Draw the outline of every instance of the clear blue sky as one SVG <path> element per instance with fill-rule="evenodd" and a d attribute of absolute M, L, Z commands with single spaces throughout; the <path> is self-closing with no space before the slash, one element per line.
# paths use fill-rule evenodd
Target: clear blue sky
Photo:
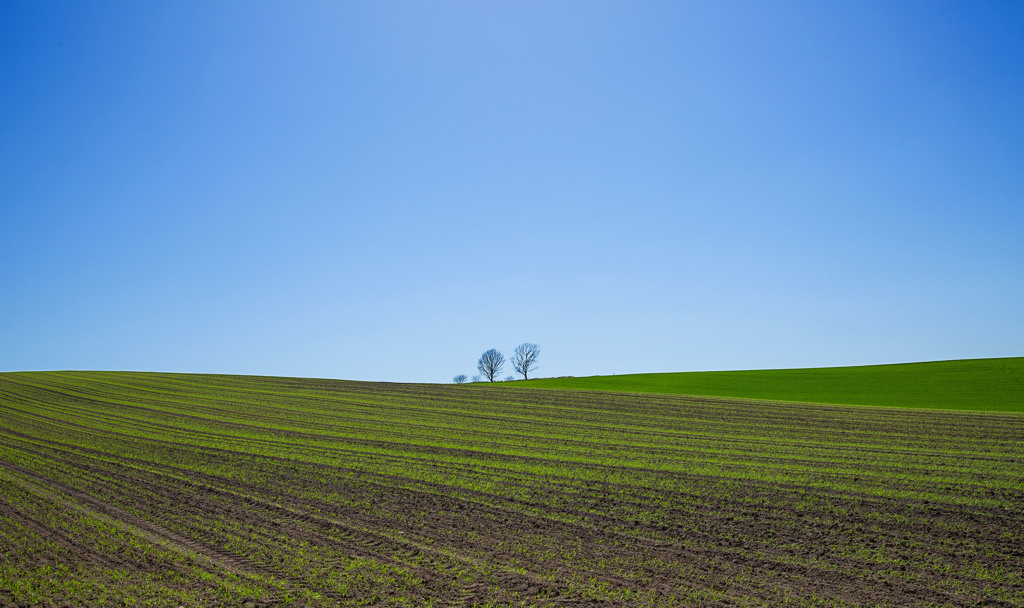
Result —
<path fill-rule="evenodd" d="M 479 354 L 492 346 L 507 353 L 525 340 L 542 345 L 539 376 L 840 365 L 1024 355 L 1024 2 L 719 2 L 132 2 L 3 2 L 0 16 L 0 370 L 109 369 L 287 375 L 375 380 L 446 382 L 457 373 L 473 374 Z"/>

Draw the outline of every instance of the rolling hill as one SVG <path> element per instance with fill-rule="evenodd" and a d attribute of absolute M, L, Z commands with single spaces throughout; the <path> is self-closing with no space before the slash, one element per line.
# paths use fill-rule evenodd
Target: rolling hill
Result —
<path fill-rule="evenodd" d="M 268 377 L 110 372 L 0 373 L 0 606 L 304 607 L 656 607 L 1024 606 L 1024 479 L 1021 475 L 1024 417 L 1021 413 L 827 405 L 653 393 L 517 388 L 517 383 L 462 385 L 377 383 Z"/>
<path fill-rule="evenodd" d="M 1024 357 L 1016 357 L 845 367 L 740 371 L 660 373 L 581 377 L 547 378 L 514 382 L 517 387 L 561 388 L 606 391 L 664 393 L 839 404 L 1018 412 L 1024 411 Z"/>

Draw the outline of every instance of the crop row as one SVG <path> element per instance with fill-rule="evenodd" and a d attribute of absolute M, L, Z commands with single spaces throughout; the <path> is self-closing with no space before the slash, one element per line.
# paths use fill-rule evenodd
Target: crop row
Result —
<path fill-rule="evenodd" d="M 91 603 L 126 604 L 141 597 L 157 605 L 232 603 L 320 605 L 588 605 L 602 601 L 625 606 L 735 606 L 1014 605 L 1024 604 L 1024 415 L 793 404 L 689 397 L 500 388 L 378 384 L 276 378 L 80 372 L 0 375 L 0 535 L 19 551 L 1 559 L 0 602 L 66 602 L 87 588 Z M 46 584 L 54 567 L 75 591 Z M 105 563 L 100 555 L 123 555 L 118 564 Z"/>

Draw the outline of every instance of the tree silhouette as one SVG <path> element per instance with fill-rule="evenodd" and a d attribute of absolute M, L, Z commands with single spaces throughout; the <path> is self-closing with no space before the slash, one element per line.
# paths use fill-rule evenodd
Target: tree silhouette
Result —
<path fill-rule="evenodd" d="M 478 362 L 478 369 L 484 377 L 493 383 L 500 374 L 505 361 L 504 356 L 497 350 L 492 348 L 482 354 Z"/>
<path fill-rule="evenodd" d="M 517 373 L 522 374 L 524 379 L 528 379 L 529 372 L 537 367 L 536 363 L 541 349 L 538 345 L 530 343 L 523 343 L 516 348 L 511 359 L 512 366 Z"/>

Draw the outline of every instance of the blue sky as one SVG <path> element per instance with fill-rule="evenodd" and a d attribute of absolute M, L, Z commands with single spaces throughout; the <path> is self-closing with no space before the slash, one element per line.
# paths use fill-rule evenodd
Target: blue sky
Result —
<path fill-rule="evenodd" d="M 819 366 L 1024 355 L 1024 4 L 1017 2 L 104 2 L 25 2 L 0 5 L 0 370 L 109 369 L 284 375 L 444 383 L 457 373 L 473 374 L 480 352 L 530 341 L 542 345 L 539 376 Z"/>

